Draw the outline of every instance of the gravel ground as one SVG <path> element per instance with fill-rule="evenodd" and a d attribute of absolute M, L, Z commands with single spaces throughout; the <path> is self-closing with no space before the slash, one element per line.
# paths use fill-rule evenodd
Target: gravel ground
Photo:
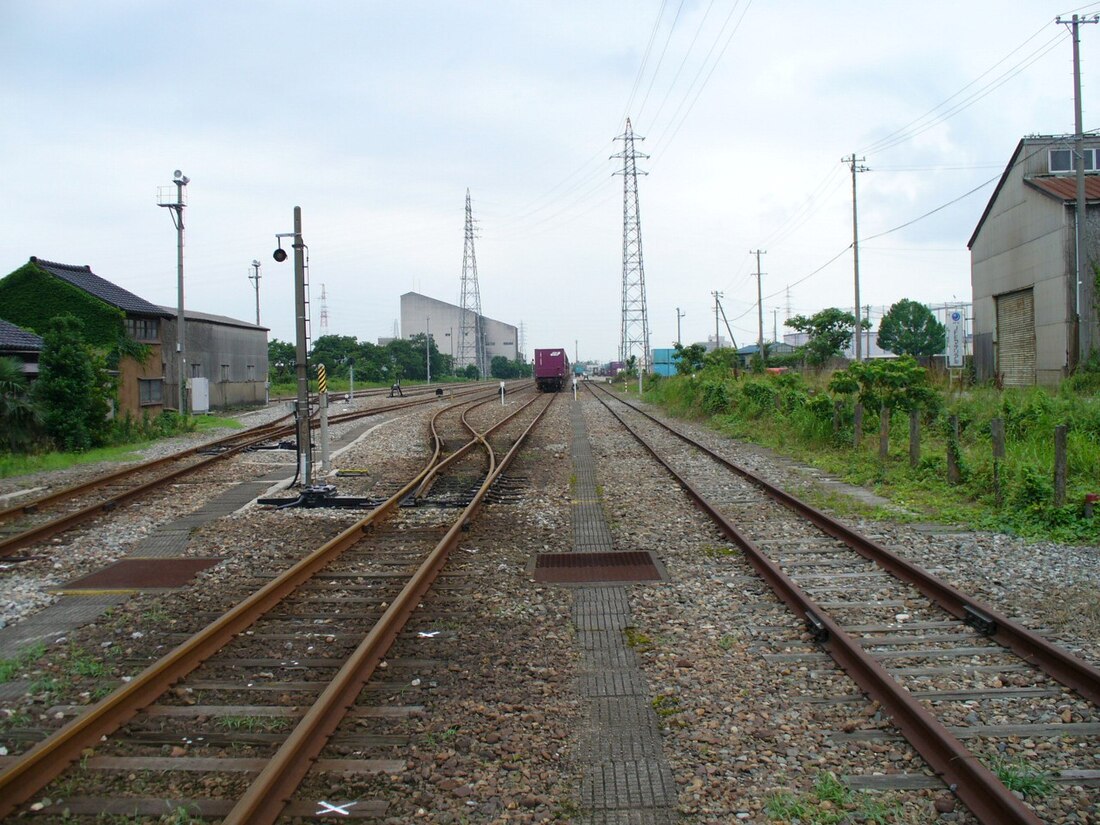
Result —
<path fill-rule="evenodd" d="M 836 741 L 821 731 L 888 728 L 877 707 L 864 701 L 826 705 L 811 700 L 855 691 L 831 665 L 768 664 L 764 654 L 811 650 L 800 626 L 705 519 L 590 398 L 583 402 L 606 513 L 618 549 L 651 549 L 666 563 L 671 582 L 630 588 L 635 627 L 630 642 L 639 653 L 664 725 L 666 751 L 680 787 L 679 808 L 684 823 L 772 822 L 764 807 L 780 791 L 805 794 L 827 769 L 840 774 L 927 770 L 904 742 Z M 569 407 L 561 402 L 538 436 L 534 450 L 509 473 L 525 480 L 521 502 L 491 505 L 456 553 L 457 568 L 478 581 L 467 618 L 456 627 L 445 648 L 431 650 L 447 670 L 417 696 L 428 708 L 407 730 L 417 737 L 405 772 L 360 789 L 392 798 L 389 825 L 406 822 L 483 823 L 574 821 L 584 753 L 578 750 L 584 723 L 574 689 L 577 659 L 569 616 L 570 592 L 532 584 L 525 569 L 532 553 L 570 550 Z M 856 521 L 855 525 L 1031 627 L 1044 627 L 1095 664 L 1100 662 L 1100 619 L 1096 614 L 1099 548 L 1064 547 L 981 533 L 926 534 L 908 526 Z M 276 567 L 300 548 L 352 521 L 351 515 L 289 510 L 272 532 L 272 513 L 250 508 L 197 531 L 187 551 L 194 555 L 226 555 L 227 562 L 202 574 L 196 588 L 166 596 L 140 596 L 72 637 L 89 651 L 106 646 L 132 659 L 154 656 L 161 644 L 150 617 L 172 617 L 163 627 L 179 632 L 197 610 L 217 608 L 243 573 Z M 16 621 L 52 599 L 46 589 L 119 558 L 156 524 L 193 510 L 217 490 L 281 458 L 262 454 L 226 462 L 216 484 L 182 485 L 171 495 L 124 509 L 108 522 L 67 540 L 46 558 L 9 569 L 0 580 L 0 622 Z M 367 470 L 366 475 L 336 479 L 343 495 L 377 495 L 393 486 L 392 459 L 413 449 L 423 454 L 426 413 L 414 411 L 376 427 L 333 463 Z M 971 822 L 968 814 L 952 807 L 942 790 L 873 794 L 894 823 Z M 811 474 L 729 441 L 702 426 L 679 422 L 675 425 L 796 493 L 814 483 Z M 68 696 L 39 697 L 25 709 L 46 724 L 45 708 L 57 701 L 89 701 L 95 685 L 77 682 Z M 427 656 L 422 643 L 403 638 L 393 656 Z M 1097 815 L 1082 812 L 1051 821 L 1095 824 Z M 1 491 L 50 481 L 38 478 L 6 480 Z M 169 453 L 183 449 L 176 440 L 156 447 Z"/>

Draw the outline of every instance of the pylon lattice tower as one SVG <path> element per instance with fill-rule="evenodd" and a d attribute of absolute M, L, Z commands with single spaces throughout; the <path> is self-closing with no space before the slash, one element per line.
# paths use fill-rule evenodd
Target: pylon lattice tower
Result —
<path fill-rule="evenodd" d="M 622 173 L 624 180 L 623 223 L 622 309 L 619 356 L 624 363 L 636 352 L 639 369 L 643 372 L 649 371 L 649 331 L 645 292 L 644 271 L 637 176 L 648 174 L 637 170 L 636 163 L 638 158 L 648 159 L 648 155 L 635 151 L 634 136 L 629 117 L 626 121 L 625 132 L 615 139 L 624 141 L 623 151 L 611 157 L 623 159 Z"/>
<path fill-rule="evenodd" d="M 328 334 L 328 316 L 327 297 L 325 285 L 322 283 L 320 317 L 320 325 L 321 335 L 324 336 Z"/>
<path fill-rule="evenodd" d="M 477 366 L 479 377 L 484 378 L 488 376 L 488 363 L 481 319 L 481 307 L 474 242 L 475 235 L 470 193 L 467 189 L 465 207 L 465 236 L 463 258 L 460 305 L 461 311 L 461 322 L 459 343 L 455 365 L 457 369 L 463 369 L 472 364 Z"/>

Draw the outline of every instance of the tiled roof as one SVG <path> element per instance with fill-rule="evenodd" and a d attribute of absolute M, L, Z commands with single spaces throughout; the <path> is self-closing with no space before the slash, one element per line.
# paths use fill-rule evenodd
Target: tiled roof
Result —
<path fill-rule="evenodd" d="M 185 320 L 205 321 L 230 326 L 261 330 L 266 330 L 270 328 L 255 325 L 253 322 L 245 321 L 225 316 L 199 312 L 186 308 L 184 309 Z M 159 307 L 163 315 L 175 319 L 178 314 L 177 308 L 165 306 Z"/>
<path fill-rule="evenodd" d="M 94 274 L 88 266 L 75 266 L 48 261 L 31 256 L 30 261 L 51 274 L 117 308 L 130 313 L 163 317 L 164 313 L 160 308 L 132 293 Z"/>
<path fill-rule="evenodd" d="M 1030 185 L 1047 194 L 1065 201 L 1076 201 L 1076 176 L 1054 176 L 1030 177 L 1025 180 Z M 1100 175 L 1088 174 L 1084 177 L 1086 202 L 1100 200 Z"/>
<path fill-rule="evenodd" d="M 8 321 L 0 319 L 0 351 L 19 351 L 24 352 L 41 350 L 43 345 L 43 338 Z"/>

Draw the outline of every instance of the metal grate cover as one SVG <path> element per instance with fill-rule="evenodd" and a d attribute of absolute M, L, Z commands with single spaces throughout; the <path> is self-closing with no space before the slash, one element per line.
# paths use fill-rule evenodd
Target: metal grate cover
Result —
<path fill-rule="evenodd" d="M 58 591 L 62 593 L 78 593 L 92 591 L 131 590 L 143 590 L 177 588 L 188 584 L 196 573 L 220 563 L 221 558 L 135 558 L 122 560 L 96 572 L 63 585 Z"/>
<path fill-rule="evenodd" d="M 535 558 L 533 574 L 536 581 L 545 583 L 584 584 L 618 582 L 639 582 L 664 581 L 666 577 L 660 564 L 649 551 L 627 551 L 623 552 L 560 553 L 538 554 Z"/>

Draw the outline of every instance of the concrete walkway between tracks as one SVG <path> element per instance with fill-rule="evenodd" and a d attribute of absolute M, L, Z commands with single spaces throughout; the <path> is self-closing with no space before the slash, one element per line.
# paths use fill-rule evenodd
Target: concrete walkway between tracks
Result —
<path fill-rule="evenodd" d="M 672 771 L 663 753 L 658 719 L 652 707 L 647 682 L 635 652 L 625 643 L 624 629 L 632 623 L 626 584 L 614 586 L 583 586 L 575 588 L 572 615 L 581 651 L 580 693 L 586 705 L 587 728 L 580 740 L 580 758 L 585 763 L 581 791 L 582 825 L 671 825 L 676 819 L 677 793 Z M 582 399 L 571 403 L 573 431 L 571 456 L 575 478 L 573 516 L 574 546 L 575 552 L 610 552 L 615 550 L 598 496 L 594 461 L 583 417 Z"/>

